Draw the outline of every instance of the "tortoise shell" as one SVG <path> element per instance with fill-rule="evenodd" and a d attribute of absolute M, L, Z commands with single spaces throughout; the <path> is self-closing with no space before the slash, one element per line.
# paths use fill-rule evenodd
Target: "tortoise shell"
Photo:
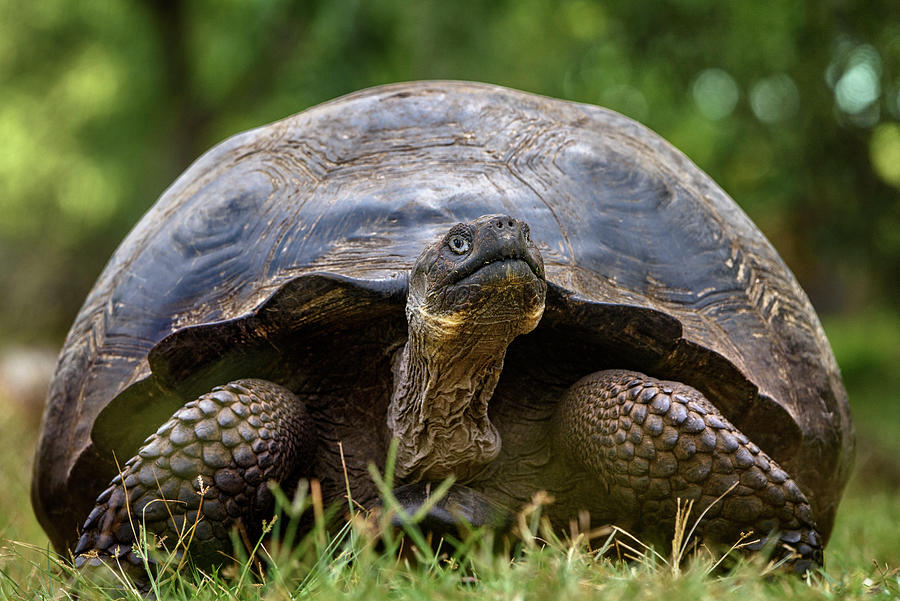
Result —
<path fill-rule="evenodd" d="M 490 213 L 506 213 L 527 221 L 543 255 L 549 289 L 545 316 L 536 330 L 512 343 L 499 387 L 561 390 L 583 375 L 602 368 L 626 368 L 687 383 L 703 391 L 730 420 L 789 471 L 811 501 L 821 532 L 827 539 L 853 456 L 853 436 L 846 393 L 824 332 L 808 298 L 771 245 L 731 198 L 683 155 L 646 127 L 608 110 L 471 82 L 420 82 L 377 87 L 334 100 L 278 122 L 230 138 L 200 157 L 159 199 L 118 248 L 91 291 L 66 340 L 50 392 L 34 469 L 33 504 L 56 548 L 69 546 L 94 500 L 121 464 L 186 400 L 234 377 L 267 377 L 306 395 L 329 440 L 342 439 L 382 418 L 390 379 L 389 356 L 405 339 L 406 274 L 421 250 L 451 225 Z M 379 451 L 367 448 L 349 463 L 360 471 Z M 326 413 L 339 405 L 341 418 Z"/>

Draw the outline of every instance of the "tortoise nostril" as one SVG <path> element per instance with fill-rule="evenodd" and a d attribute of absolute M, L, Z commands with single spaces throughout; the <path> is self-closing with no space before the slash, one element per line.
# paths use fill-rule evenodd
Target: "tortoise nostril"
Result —
<path fill-rule="evenodd" d="M 497 217 L 496 221 L 490 222 L 490 226 L 495 227 L 498 229 L 502 229 L 505 227 L 513 228 L 517 225 L 518 221 L 514 218 L 508 215 L 504 215 Z"/>

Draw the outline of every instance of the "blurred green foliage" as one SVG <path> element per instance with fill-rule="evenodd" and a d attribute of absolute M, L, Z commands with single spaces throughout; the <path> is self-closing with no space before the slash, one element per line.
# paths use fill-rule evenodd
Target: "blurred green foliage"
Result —
<path fill-rule="evenodd" d="M 568 0 L 417 1 L 391 0 L 193 0 L 42 0 L 35 2 L 4 1 L 0 3 L 0 284 L 4 294 L 0 337 L 25 341 L 60 339 L 114 246 L 167 185 L 206 148 L 235 132 L 276 120 L 342 94 L 376 84 L 413 79 L 442 78 L 481 80 L 562 98 L 607 106 L 645 123 L 678 146 L 734 196 L 774 242 L 821 310 L 834 311 L 896 299 L 900 286 L 900 8 L 898 0 L 712 1 L 670 0 L 655 2 Z"/>

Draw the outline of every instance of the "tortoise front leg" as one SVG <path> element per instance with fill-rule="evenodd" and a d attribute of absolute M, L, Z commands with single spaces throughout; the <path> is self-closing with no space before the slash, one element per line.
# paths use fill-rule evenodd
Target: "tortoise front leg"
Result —
<path fill-rule="evenodd" d="M 314 426 L 302 402 L 289 390 L 267 381 L 247 379 L 221 386 L 182 407 L 151 436 L 100 496 L 83 527 L 83 533 L 74 551 L 77 566 L 96 565 L 109 558 L 138 566 L 142 563 L 132 550 L 138 528 L 144 524 L 149 534 L 161 539 L 173 551 L 180 540 L 184 546 L 190 541 L 188 552 L 197 567 L 206 567 L 221 561 L 231 552 L 230 529 L 239 519 L 251 535 L 259 533 L 261 521 L 271 517 L 273 501 L 266 482 L 272 480 L 287 488 L 294 486 L 299 478 L 308 474 L 315 447 Z"/>
<path fill-rule="evenodd" d="M 727 544 L 735 543 L 743 532 L 753 531 L 760 542 L 749 547 L 758 551 L 769 534 L 777 531 L 780 544 L 775 551 L 784 556 L 788 550 L 799 555 L 792 565 L 798 573 L 822 562 L 821 540 L 814 523 L 808 501 L 788 474 L 725 418 L 699 391 L 680 383 L 656 380 L 640 373 L 621 370 L 599 371 L 578 381 L 567 392 L 555 416 L 556 442 L 566 455 L 601 480 L 621 512 L 620 520 L 640 533 L 653 535 L 672 534 L 677 498 L 694 501 L 693 516 L 709 508 L 697 531 L 707 538 Z"/>

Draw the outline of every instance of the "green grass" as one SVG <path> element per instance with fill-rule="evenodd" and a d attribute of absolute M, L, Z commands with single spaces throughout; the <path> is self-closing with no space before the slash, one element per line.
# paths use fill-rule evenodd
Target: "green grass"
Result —
<path fill-rule="evenodd" d="M 494 552 L 488 535 L 473 538 L 462 552 L 433 553 L 416 549 L 390 535 L 379 536 L 377 522 L 356 520 L 342 532 L 332 536 L 319 529 L 299 543 L 281 549 L 272 545 L 256 550 L 260 556 L 273 555 L 260 578 L 257 564 L 249 560 L 212 575 L 190 570 L 164 571 L 154 585 L 160 598 L 228 600 L 247 599 L 420 599 L 424 600 L 487 599 L 662 599 L 669 601 L 719 599 L 736 593 L 751 601 L 767 599 L 900 599 L 900 462 L 895 435 L 900 429 L 900 370 L 895 369 L 900 355 L 900 317 L 889 313 L 875 313 L 858 323 L 848 319 L 826 323 L 849 389 L 860 438 L 858 467 L 839 511 L 834 533 L 826 552 L 826 569 L 808 581 L 788 576 L 765 577 L 761 561 L 742 560 L 726 571 L 708 573 L 716 558 L 701 554 L 686 561 L 677 572 L 664 559 L 647 556 L 638 561 L 621 561 L 615 552 L 600 556 L 596 551 L 606 541 L 601 536 L 590 550 L 583 542 L 570 543 L 541 530 L 535 514 L 523 518 L 525 534 L 519 550 L 511 555 Z M 27 421 L 0 398 L 0 525 L 0 599 L 92 599 L 139 598 L 138 593 L 120 584 L 111 588 L 89 583 L 47 550 L 47 540 L 32 516 L 28 498 L 29 464 L 36 434 L 24 425 Z M 283 518 L 274 528 L 285 528 L 291 521 Z"/>

